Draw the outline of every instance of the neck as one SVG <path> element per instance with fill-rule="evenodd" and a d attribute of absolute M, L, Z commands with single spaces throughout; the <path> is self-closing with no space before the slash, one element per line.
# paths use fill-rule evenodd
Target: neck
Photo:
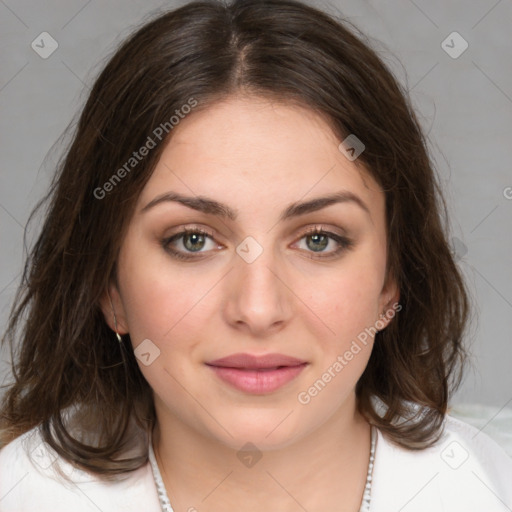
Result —
<path fill-rule="evenodd" d="M 153 435 L 153 445 L 156 457 L 169 498 L 175 512 L 188 512 L 196 509 L 202 512 L 217 512 L 239 508 L 243 502 L 243 511 L 279 510 L 285 512 L 294 512 L 302 508 L 310 512 L 329 510 L 357 512 L 361 503 L 367 474 L 370 449 L 370 426 L 354 408 L 353 414 L 347 418 L 346 414 L 336 413 L 318 429 L 291 443 L 277 449 L 254 452 L 245 460 L 238 451 L 185 425 L 173 416 L 157 412 L 158 422 Z"/>

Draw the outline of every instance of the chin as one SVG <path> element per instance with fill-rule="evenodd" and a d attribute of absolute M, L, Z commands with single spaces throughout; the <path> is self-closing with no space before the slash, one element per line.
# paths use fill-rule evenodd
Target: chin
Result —
<path fill-rule="evenodd" d="M 226 428 L 227 432 L 220 427 L 216 429 L 217 435 L 213 435 L 218 438 L 221 443 L 235 450 L 239 450 L 248 443 L 252 443 L 261 451 L 284 448 L 301 436 L 295 427 L 296 420 L 292 420 L 293 412 L 291 415 L 292 408 L 288 408 L 277 411 L 251 411 L 244 415 L 243 412 L 235 412 L 233 418 L 225 417 L 219 422 Z"/>

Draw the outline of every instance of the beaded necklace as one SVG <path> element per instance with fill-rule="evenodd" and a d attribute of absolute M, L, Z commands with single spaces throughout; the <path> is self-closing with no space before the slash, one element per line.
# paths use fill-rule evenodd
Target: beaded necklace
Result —
<path fill-rule="evenodd" d="M 150 437 L 149 448 L 149 458 L 162 512 L 173 512 L 161 475 L 156 459 L 152 445 L 152 441 Z M 375 458 L 377 431 L 375 426 L 371 424 L 371 445 L 369 462 L 365 487 L 359 512 L 369 512 L 370 508 L 372 477 Z"/>

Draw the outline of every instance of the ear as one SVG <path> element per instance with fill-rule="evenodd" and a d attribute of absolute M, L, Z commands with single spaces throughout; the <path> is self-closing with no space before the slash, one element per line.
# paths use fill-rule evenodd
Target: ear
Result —
<path fill-rule="evenodd" d="M 391 322 L 397 311 L 400 311 L 402 305 L 399 305 L 400 291 L 395 277 L 389 273 L 379 299 L 379 325 L 385 324 L 382 328 L 379 328 L 380 331 L 386 328 Z"/>
<path fill-rule="evenodd" d="M 121 335 L 129 333 L 127 325 L 125 311 L 118 288 L 113 282 L 109 282 L 109 284 L 100 297 L 100 306 L 104 316 L 105 320 L 111 329 L 116 333 L 116 320 L 117 322 L 117 332 Z"/>

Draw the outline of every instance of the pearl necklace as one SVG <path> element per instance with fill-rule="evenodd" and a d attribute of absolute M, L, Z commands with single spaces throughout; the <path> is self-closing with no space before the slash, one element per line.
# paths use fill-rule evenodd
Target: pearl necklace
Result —
<path fill-rule="evenodd" d="M 152 445 L 152 441 L 150 436 L 149 443 L 149 459 L 161 507 L 161 512 L 173 512 L 161 475 L 156 459 Z M 375 458 L 377 435 L 377 430 L 375 426 L 371 424 L 371 445 L 369 462 L 366 481 L 362 501 L 359 512 L 369 512 L 370 508 L 372 477 Z"/>

